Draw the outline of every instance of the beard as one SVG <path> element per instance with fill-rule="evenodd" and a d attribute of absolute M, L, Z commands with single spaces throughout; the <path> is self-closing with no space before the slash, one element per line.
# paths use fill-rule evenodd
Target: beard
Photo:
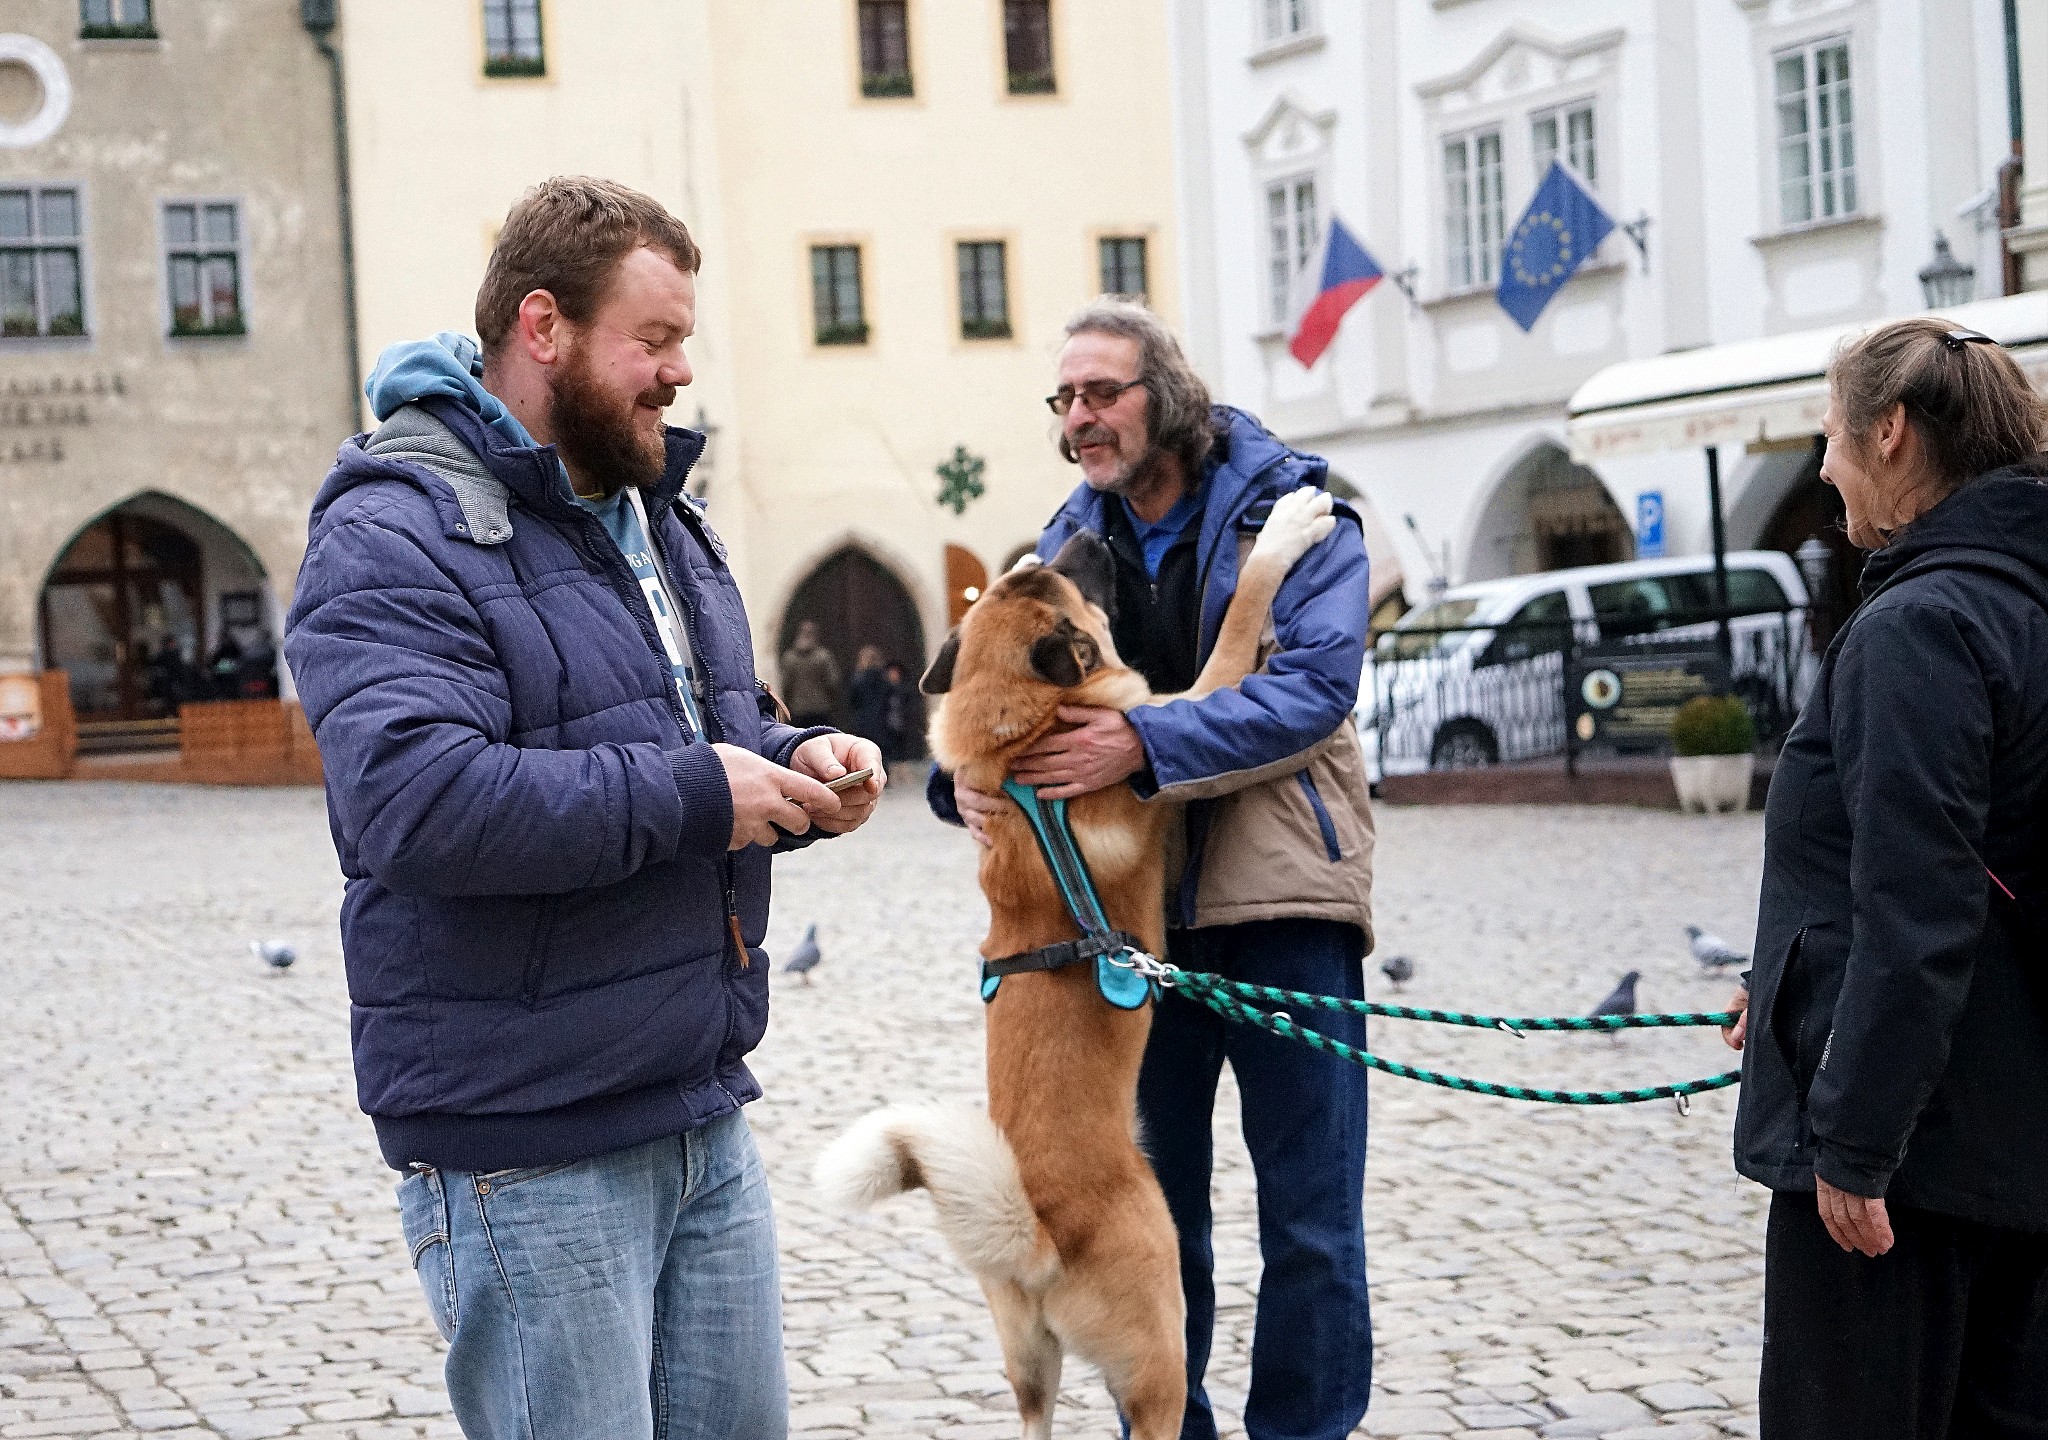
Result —
<path fill-rule="evenodd" d="M 1163 473 L 1168 452 L 1156 444 L 1148 444 L 1144 451 L 1133 459 L 1121 460 L 1116 471 L 1100 481 L 1083 475 L 1092 489 L 1130 499 L 1142 497 L 1166 479 Z M 1117 435 L 1106 426 L 1089 425 L 1078 432 L 1071 443 L 1075 445 L 1098 443 L 1117 444 Z"/>
<path fill-rule="evenodd" d="M 650 490 L 659 484 L 667 466 L 665 427 L 642 428 L 635 407 L 641 404 L 664 408 L 676 397 L 674 387 L 659 387 L 629 398 L 621 398 L 601 385 L 583 345 L 572 345 L 556 368 L 551 382 L 550 427 L 558 450 L 567 465 L 589 483 L 597 484 L 601 499 L 609 499 L 628 487 Z"/>

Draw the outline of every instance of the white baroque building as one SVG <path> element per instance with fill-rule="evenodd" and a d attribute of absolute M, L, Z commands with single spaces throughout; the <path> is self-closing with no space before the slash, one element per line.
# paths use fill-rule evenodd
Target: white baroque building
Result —
<path fill-rule="evenodd" d="M 1621 360 L 1918 312 L 1940 231 L 1987 298 L 2003 289 L 1995 187 L 2014 142 L 2002 0 L 1183 0 L 1173 8 L 1186 326 L 1192 352 L 1223 398 L 1257 412 L 1289 442 L 1318 454 L 1377 511 L 1371 542 L 1384 593 L 1398 571 L 1413 603 L 1439 573 L 1456 582 L 1633 556 L 1639 498 L 1659 496 L 1668 554 L 1710 546 L 1704 459 L 1698 449 L 1580 465 L 1568 453 L 1565 402 L 1588 377 Z M 1494 298 L 1505 243 L 1552 157 L 1565 161 L 1618 224 L 1642 220 L 1647 254 L 1617 228 L 1524 335 Z M 1825 526 L 1832 504 L 1809 440 L 1721 448 L 1729 547 L 1794 547 Z M 1326 356 L 1306 371 L 1287 351 L 1287 329 L 1330 216 L 1339 216 L 1396 283 L 1383 283 L 1353 309 Z"/>

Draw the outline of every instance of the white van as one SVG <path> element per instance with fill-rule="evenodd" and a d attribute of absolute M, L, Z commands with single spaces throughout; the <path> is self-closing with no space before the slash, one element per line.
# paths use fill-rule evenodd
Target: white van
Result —
<path fill-rule="evenodd" d="M 1382 635 L 1368 657 L 1356 714 L 1378 772 L 1397 775 L 1435 768 L 1462 768 L 1560 754 L 1566 749 L 1565 665 L 1573 644 L 1712 642 L 1717 625 L 1696 616 L 1716 609 L 1712 557 L 1682 556 L 1561 570 L 1456 586 Z M 1806 636 L 1807 591 L 1793 559 L 1777 551 L 1744 551 L 1726 556 L 1734 689 L 1747 700 L 1765 736 L 1786 729 L 1810 686 L 1815 665 Z"/>

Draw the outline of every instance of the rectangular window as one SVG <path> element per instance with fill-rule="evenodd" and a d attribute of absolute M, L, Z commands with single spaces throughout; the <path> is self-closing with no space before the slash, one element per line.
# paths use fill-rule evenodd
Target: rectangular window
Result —
<path fill-rule="evenodd" d="M 848 245 L 812 246 L 811 251 L 815 342 L 820 345 L 860 345 L 868 340 L 868 327 L 865 321 L 859 246 Z"/>
<path fill-rule="evenodd" d="M 1261 21 L 1260 38 L 1264 44 L 1277 44 L 1310 33 L 1310 0 L 1260 0 Z"/>
<path fill-rule="evenodd" d="M 960 243 L 957 248 L 962 337 L 969 339 L 1009 338 L 1012 334 L 1007 301 L 1006 278 L 1006 244 L 1000 241 Z"/>
<path fill-rule="evenodd" d="M 1503 183 L 1500 132 L 1492 129 L 1444 142 L 1446 269 L 1448 287 L 1454 290 L 1497 284 L 1504 239 Z"/>
<path fill-rule="evenodd" d="M 156 39 L 152 0 L 80 0 L 80 39 Z"/>
<path fill-rule="evenodd" d="M 1006 58 L 1008 74 L 1008 89 L 1010 94 L 1051 94 L 1056 90 L 1053 56 L 1050 0 L 1004 0 Z"/>
<path fill-rule="evenodd" d="M 1099 241 L 1101 293 L 1142 299 L 1148 295 L 1146 240 L 1141 237 L 1107 237 Z"/>
<path fill-rule="evenodd" d="M 0 338 L 83 336 L 85 330 L 82 297 L 82 237 L 78 192 L 70 187 L 0 188 Z"/>
<path fill-rule="evenodd" d="M 1305 177 L 1270 185 L 1267 190 L 1267 243 L 1269 320 L 1275 325 L 1286 325 L 1292 314 L 1296 278 L 1311 260 L 1321 235 L 1315 180 Z"/>
<path fill-rule="evenodd" d="M 1839 37 L 1778 53 L 1773 60 L 1777 116 L 1778 175 L 1781 222 L 1788 226 L 1853 215 L 1858 209 L 1855 148 L 1848 40 Z"/>
<path fill-rule="evenodd" d="M 544 42 L 540 0 L 482 0 L 485 35 L 485 75 L 490 76 L 540 76 L 545 74 Z"/>
<path fill-rule="evenodd" d="M 909 57 L 907 0 L 858 0 L 859 37 L 863 95 L 871 98 L 906 97 L 915 93 Z"/>
<path fill-rule="evenodd" d="M 1532 174 L 1539 185 L 1553 160 L 1561 159 L 1588 190 L 1597 192 L 1598 180 L 1594 106 L 1590 101 L 1536 114 L 1531 121 Z"/>
<path fill-rule="evenodd" d="M 166 269 L 171 308 L 171 334 L 177 337 L 239 335 L 246 333 L 241 284 L 241 229 L 236 202 L 194 202 L 165 204 L 163 214 Z"/>

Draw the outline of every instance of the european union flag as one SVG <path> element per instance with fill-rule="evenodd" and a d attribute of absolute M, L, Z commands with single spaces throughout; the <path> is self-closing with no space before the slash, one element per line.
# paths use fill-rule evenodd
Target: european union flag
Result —
<path fill-rule="evenodd" d="M 1531 329 L 1551 299 L 1616 225 L 1559 160 L 1555 159 L 1509 239 L 1496 296 L 1500 304 L 1526 332 Z"/>

